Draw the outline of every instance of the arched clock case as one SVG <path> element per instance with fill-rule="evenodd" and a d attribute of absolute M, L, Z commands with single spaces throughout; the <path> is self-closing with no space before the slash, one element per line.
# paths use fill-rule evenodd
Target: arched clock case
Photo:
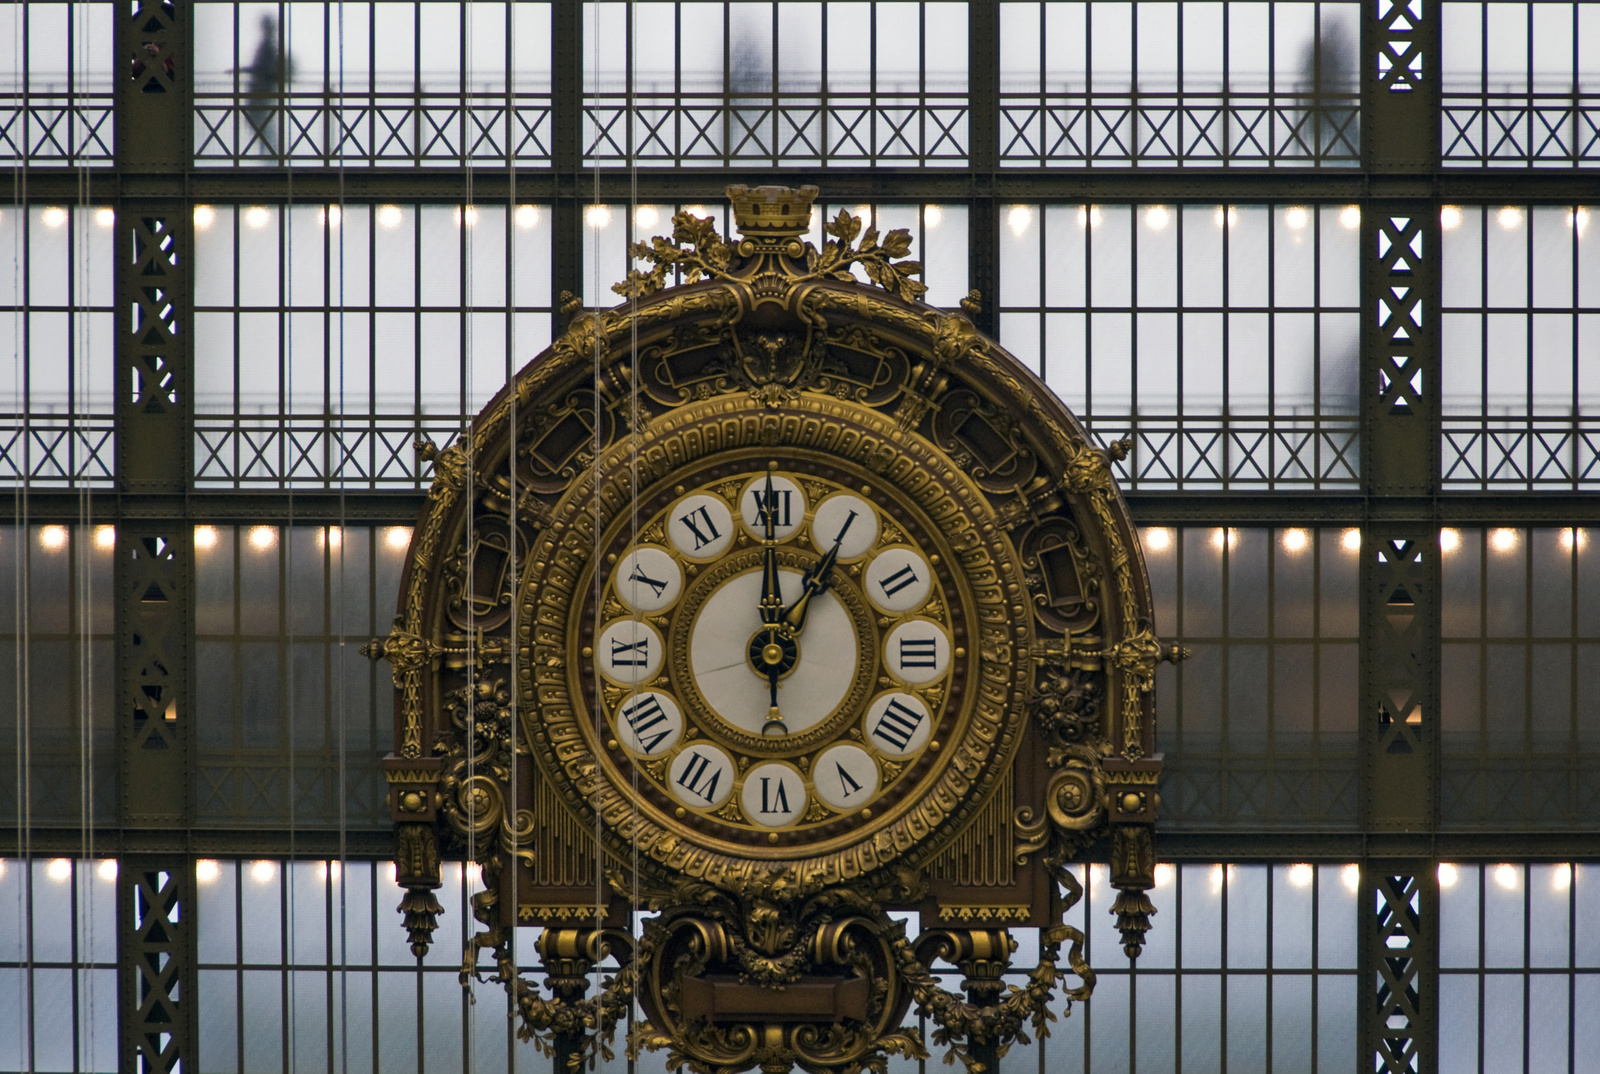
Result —
<path fill-rule="evenodd" d="M 483 879 L 462 977 L 489 975 L 509 988 L 522 1035 L 562 1055 L 601 1046 L 636 998 L 646 1014 L 629 1046 L 663 1048 L 694 1070 L 858 1070 L 926 1046 L 904 1022 L 913 1003 L 936 1023 L 935 1040 L 978 1062 L 1043 1023 L 1052 990 L 1086 998 L 1094 979 L 1064 912 L 1082 893 L 1067 864 L 1108 846 L 1118 928 L 1132 957 L 1149 925 L 1159 758 L 1154 755 L 1154 664 L 1183 654 L 1156 641 L 1139 541 L 1111 476 L 1127 445 L 1098 449 L 1042 382 L 957 312 L 923 305 L 905 232 L 882 235 L 840 212 L 821 250 L 804 241 L 816 188 L 729 188 L 742 238 L 724 241 L 706 220 L 679 213 L 672 237 L 638 245 L 619 307 L 577 314 L 557 342 L 523 369 L 451 446 L 419 445 L 434 477 L 410 550 L 394 631 L 367 650 L 390 661 L 396 688 L 396 750 L 385 760 L 406 926 L 420 955 L 437 927 L 441 859 L 476 859 Z M 1042 958 L 1019 991 L 1001 988 L 1017 927 L 1040 928 Z M 524 974 L 513 942 L 518 926 L 536 926 L 549 998 Z M 964 971 L 964 996 L 939 987 L 938 959 Z M 911 936 L 892 911 L 917 911 L 922 929 Z M 634 910 L 655 912 L 636 933 Z"/>

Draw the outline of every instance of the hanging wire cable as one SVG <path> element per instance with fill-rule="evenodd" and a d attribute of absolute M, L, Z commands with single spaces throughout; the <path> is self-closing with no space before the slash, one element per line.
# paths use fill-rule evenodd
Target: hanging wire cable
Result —
<path fill-rule="evenodd" d="M 337 726 L 335 745 L 338 831 L 337 863 L 328 868 L 329 891 L 337 898 L 334 908 L 338 929 L 337 973 L 338 1071 L 348 1071 L 349 1049 L 347 860 L 348 848 L 348 775 L 347 768 L 348 706 L 346 684 L 347 637 L 345 632 L 346 558 L 348 528 L 346 496 L 346 448 L 345 253 L 348 218 L 346 210 L 344 162 L 346 137 L 342 107 L 330 108 L 338 124 L 335 144 L 337 185 L 337 230 L 329 228 L 336 260 L 336 300 L 337 407 L 334 420 L 338 423 L 332 438 L 336 448 L 335 472 L 338 491 L 338 531 L 340 535 L 336 553 L 333 617 L 336 643 L 335 679 Z M 337 1 L 337 74 L 333 96 L 342 106 L 345 89 L 345 29 L 343 0 Z M 367 541 L 369 568 L 375 567 L 374 528 Z M 324 52 L 328 35 L 326 13 L 324 17 Z M 372 220 L 369 208 L 367 233 L 370 241 Z"/>
<path fill-rule="evenodd" d="M 80 846 L 79 864 L 71 871 L 76 932 L 83 939 L 73 955 L 94 950 L 94 915 L 92 911 L 94 840 L 94 782 L 93 759 L 94 695 L 93 657 L 94 557 L 99 541 L 92 538 L 93 500 L 89 458 L 78 453 L 92 443 L 93 367 L 92 319 L 87 308 L 93 296 L 89 252 L 90 197 L 89 172 L 81 152 L 68 141 L 76 161 L 76 209 L 70 216 L 69 304 L 73 342 L 72 396 L 69 419 L 74 479 L 78 489 L 78 526 L 74 541 L 69 542 L 77 575 L 78 711 Z M 69 71 L 69 94 L 85 112 L 88 105 L 86 92 L 79 90 L 89 63 L 86 13 L 76 4 L 68 6 L 68 29 L 72 55 Z M 81 976 L 87 1019 L 81 1024 L 95 1026 L 95 974 Z M 87 1049 L 92 1070 L 95 1034 L 90 1031 Z M 85 435 L 77 435 L 80 421 Z M 73 122 L 81 114 L 74 108 Z"/>
<path fill-rule="evenodd" d="M 13 397 L 21 417 L 21 450 L 17 453 L 18 493 L 14 501 L 13 540 L 16 648 L 15 657 L 16 708 L 15 757 L 16 830 L 19 834 L 16 920 L 21 923 L 17 959 L 24 967 L 23 995 L 16 1001 L 18 1050 L 32 1063 L 33 985 L 32 898 L 31 681 L 30 595 L 27 564 L 31 551 L 29 536 L 30 451 L 32 434 L 23 327 L 24 273 L 27 251 L 26 191 L 29 142 L 24 138 L 12 165 L 13 189 L 12 209 L 13 259 L 12 305 L 13 311 Z M 27 5 L 12 4 L 12 55 L 21 59 L 13 79 L 13 98 L 22 100 L 26 111 L 28 55 L 25 50 Z"/>
<path fill-rule="evenodd" d="M 285 643 L 283 647 L 286 733 L 283 739 L 287 756 L 286 801 L 288 852 L 281 869 L 281 888 L 285 893 L 285 930 L 289 938 L 285 953 L 287 971 L 284 984 L 287 1055 L 297 1055 L 296 951 L 298 946 L 296 882 L 297 844 L 297 707 L 298 679 L 295 656 L 295 618 L 291 604 L 295 575 L 295 396 L 296 386 L 294 352 L 295 252 L 293 237 L 294 208 L 293 168 L 284 167 L 285 200 L 277 221 L 282 276 L 279 316 L 284 389 L 280 402 L 280 478 L 286 490 L 286 520 L 278 543 L 282 566 L 279 579 Z M 290 50 L 294 4 L 278 3 L 275 98 L 270 104 L 268 127 L 278 138 L 275 145 L 269 141 L 268 148 L 286 166 L 292 151 L 284 136 L 287 132 L 282 122 L 291 68 Z"/>

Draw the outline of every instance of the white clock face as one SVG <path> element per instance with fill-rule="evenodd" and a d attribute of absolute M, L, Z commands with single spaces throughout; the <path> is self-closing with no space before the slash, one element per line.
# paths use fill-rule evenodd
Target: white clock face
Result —
<path fill-rule="evenodd" d="M 752 636 L 762 627 L 759 605 L 762 581 L 759 569 L 734 577 L 707 600 L 690 634 L 690 665 L 697 687 L 715 714 L 728 724 L 759 735 L 769 715 L 770 683 L 753 672 L 748 652 Z M 833 713 L 850 687 L 852 670 L 860 657 L 850 616 L 834 594 L 825 592 L 812 601 L 794 666 L 779 683 L 780 710 L 790 733 L 808 729 Z M 779 570 L 780 589 L 787 606 L 801 594 L 801 571 Z"/>
<path fill-rule="evenodd" d="M 592 652 L 604 686 L 613 748 L 635 763 L 681 816 L 690 810 L 768 841 L 847 818 L 868 821 L 929 746 L 950 702 L 950 671 L 958 653 L 948 573 L 930 546 L 930 523 L 917 530 L 877 502 L 868 485 L 760 463 L 700 487 L 680 488 L 609 561 L 610 618 L 600 625 Z"/>

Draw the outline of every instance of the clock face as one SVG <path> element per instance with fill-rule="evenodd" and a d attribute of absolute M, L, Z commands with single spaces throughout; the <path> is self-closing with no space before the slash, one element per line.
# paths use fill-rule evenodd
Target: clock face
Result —
<path fill-rule="evenodd" d="M 790 845 L 833 836 L 904 799 L 933 766 L 923 760 L 943 747 L 966 687 L 959 672 L 970 627 L 949 550 L 933 524 L 887 484 L 834 462 L 795 454 L 713 463 L 658 492 L 637 525 L 619 534 L 605 560 L 598 614 L 592 616 L 592 698 L 604 717 L 604 756 L 659 809 L 681 819 L 693 813 L 731 839 Z"/>

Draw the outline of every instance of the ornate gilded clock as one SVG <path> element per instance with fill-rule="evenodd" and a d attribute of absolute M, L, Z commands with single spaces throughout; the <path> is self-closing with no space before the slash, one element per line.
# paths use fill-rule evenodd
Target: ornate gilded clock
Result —
<path fill-rule="evenodd" d="M 1181 654 L 1156 642 L 1138 541 L 1110 475 L 1126 445 L 1098 450 L 1043 385 L 961 314 L 922 305 L 904 231 L 882 236 L 841 212 L 820 251 L 803 241 L 816 188 L 729 188 L 742 239 L 724 242 L 707 221 L 679 213 L 672 237 L 637 246 L 623 306 L 575 316 L 565 335 L 517 376 L 455 445 L 433 449 L 434 482 L 415 535 L 395 630 L 369 650 L 390 660 L 397 688 L 397 749 L 386 762 L 412 946 L 425 951 L 436 923 L 440 857 L 475 857 L 485 871 L 464 978 L 488 947 L 528 1035 L 567 1053 L 592 1029 L 603 1038 L 636 997 L 649 1017 L 630 1045 L 668 1048 L 693 1070 L 858 1070 L 924 1044 L 902 1021 L 915 1002 L 966 1059 L 980 1059 L 1019 1036 L 1070 971 L 1086 997 L 1094 979 L 1062 914 L 1081 893 L 1066 864 L 1108 836 L 1119 929 L 1132 956 L 1149 926 L 1157 774 L 1152 687 L 1155 661 Z M 1041 927 L 1043 958 L 1022 990 L 1000 995 L 1014 927 Z M 520 972 L 515 928 L 537 925 L 551 1000 Z M 942 957 L 966 971 L 966 998 L 941 990 L 929 966 Z M 609 953 L 619 965 L 595 996 L 586 995 L 593 965 Z M 923 931 L 908 938 L 888 911 L 918 910 Z M 632 910 L 659 912 L 636 936 Z"/>

